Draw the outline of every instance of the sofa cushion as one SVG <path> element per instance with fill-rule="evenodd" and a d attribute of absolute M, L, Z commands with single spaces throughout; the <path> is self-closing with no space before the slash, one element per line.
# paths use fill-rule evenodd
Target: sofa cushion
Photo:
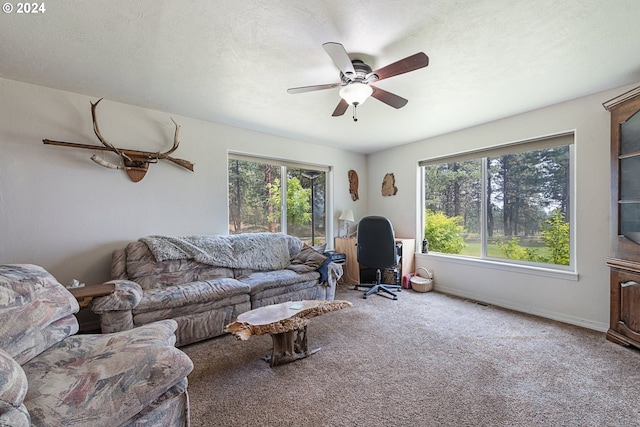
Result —
<path fill-rule="evenodd" d="M 155 289 L 180 283 L 186 283 L 194 281 L 201 281 L 219 278 L 233 278 L 233 272 L 230 268 L 210 266 L 193 260 L 183 259 L 157 262 L 146 244 L 138 241 L 128 244 L 125 250 L 126 256 L 126 267 L 127 279 L 134 281 L 144 289 Z"/>
<path fill-rule="evenodd" d="M 96 335 L 79 335 L 68 338 L 42 353 L 27 363 L 23 367 L 29 382 L 29 390 L 24 402 L 31 415 L 33 424 L 45 426 L 119 426 L 140 412 L 189 374 L 194 366 L 187 355 L 174 347 L 176 322 L 172 320 L 165 320 L 116 334 Z"/>
<path fill-rule="evenodd" d="M 287 290 L 286 286 L 309 282 L 308 286 L 315 286 L 319 277 L 319 273 L 315 271 L 300 274 L 286 268 L 285 270 L 280 270 L 261 272 L 255 272 L 243 277 L 240 281 L 250 286 L 250 295 L 254 295 L 267 289 L 281 288 L 283 293 Z"/>
<path fill-rule="evenodd" d="M 54 277 L 41 267 L 27 264 L 0 265 L 0 347 L 21 365 L 46 349 L 78 331 L 78 323 L 74 315 L 79 309 L 77 301 Z"/>
<path fill-rule="evenodd" d="M 161 289 L 154 289 L 146 291 L 138 306 L 133 310 L 134 314 L 186 306 L 193 305 L 210 301 L 227 299 L 235 295 L 248 294 L 250 290 L 250 285 L 234 279 L 226 278 L 203 281 L 193 282 L 168 286 Z"/>

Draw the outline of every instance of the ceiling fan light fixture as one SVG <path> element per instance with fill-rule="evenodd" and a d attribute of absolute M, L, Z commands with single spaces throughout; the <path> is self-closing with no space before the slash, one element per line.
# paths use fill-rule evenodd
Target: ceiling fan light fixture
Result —
<path fill-rule="evenodd" d="M 373 92 L 372 87 L 367 84 L 359 82 L 353 82 L 341 88 L 339 92 L 340 96 L 350 105 L 359 105 L 363 104 L 366 100 Z"/>

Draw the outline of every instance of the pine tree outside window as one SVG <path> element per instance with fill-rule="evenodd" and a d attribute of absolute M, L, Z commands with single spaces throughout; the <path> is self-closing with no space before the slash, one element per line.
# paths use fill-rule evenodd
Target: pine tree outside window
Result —
<path fill-rule="evenodd" d="M 467 257 L 568 270 L 572 268 L 571 179 L 573 133 L 571 133 L 443 158 L 420 161 L 423 180 L 423 213 L 424 235 L 429 243 L 429 251 L 452 256 Z"/>
<path fill-rule="evenodd" d="M 329 168 L 315 165 L 306 165 L 283 161 L 230 153 L 228 161 L 228 178 L 229 234 L 260 232 L 281 232 L 298 237 L 309 245 L 318 245 L 326 243 L 327 217 L 327 181 Z"/>

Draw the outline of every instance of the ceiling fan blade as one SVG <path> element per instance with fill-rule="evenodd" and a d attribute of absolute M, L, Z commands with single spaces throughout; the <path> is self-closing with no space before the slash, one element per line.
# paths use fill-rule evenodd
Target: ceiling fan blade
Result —
<path fill-rule="evenodd" d="M 320 90 L 329 89 L 341 86 L 341 83 L 331 83 L 333 84 L 328 84 L 308 86 L 302 87 L 290 88 L 286 91 L 290 94 L 295 94 L 307 92 Z"/>
<path fill-rule="evenodd" d="M 344 75 L 350 77 L 355 75 L 355 70 L 351 61 L 347 53 L 342 44 L 334 42 L 327 42 L 322 45 L 323 47 L 334 63 Z"/>
<path fill-rule="evenodd" d="M 415 54 L 393 63 L 379 69 L 370 74 L 378 75 L 378 80 L 382 80 L 391 77 L 413 71 L 425 67 L 430 63 L 428 57 L 423 51 Z"/>
<path fill-rule="evenodd" d="M 341 99 L 339 103 L 335 109 L 332 115 L 334 117 L 340 116 L 344 114 L 348 108 L 349 104 L 343 99 Z"/>
<path fill-rule="evenodd" d="M 377 87 L 371 86 L 373 88 L 373 92 L 371 96 L 388 105 L 397 109 L 404 107 L 408 102 L 408 100 L 392 93 L 384 90 Z"/>

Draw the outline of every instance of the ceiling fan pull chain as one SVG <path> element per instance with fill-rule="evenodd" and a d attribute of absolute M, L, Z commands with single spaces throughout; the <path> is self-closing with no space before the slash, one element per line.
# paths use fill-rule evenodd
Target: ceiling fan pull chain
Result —
<path fill-rule="evenodd" d="M 352 117 L 354 122 L 356 122 L 358 121 L 356 112 L 356 108 L 358 104 L 356 103 L 354 103 L 353 106 L 353 115 Z"/>

